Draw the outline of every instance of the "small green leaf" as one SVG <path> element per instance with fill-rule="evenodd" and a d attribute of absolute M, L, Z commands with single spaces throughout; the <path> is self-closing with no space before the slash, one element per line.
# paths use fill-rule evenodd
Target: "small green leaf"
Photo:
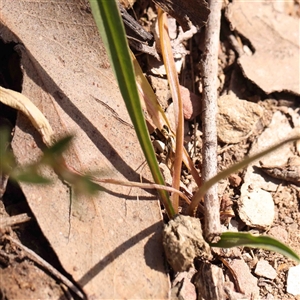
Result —
<path fill-rule="evenodd" d="M 225 248 L 229 248 L 239 246 L 243 246 L 255 248 L 259 248 L 272 251 L 279 253 L 300 263 L 300 257 L 292 250 L 287 246 L 279 241 L 269 236 L 262 235 L 258 236 L 255 236 L 249 233 L 235 232 L 226 232 L 221 235 L 221 239 L 218 243 L 210 244 L 213 247 Z"/>
<path fill-rule="evenodd" d="M 8 148 L 10 141 L 10 137 L 9 130 L 5 127 L 0 127 L 0 171 L 4 172 L 4 173 L 8 174 L 10 173 L 12 169 L 16 167 L 16 164 L 15 159 L 9 147 Z"/>
<path fill-rule="evenodd" d="M 73 136 L 66 136 L 61 139 L 52 146 L 47 149 L 45 149 L 44 154 L 45 156 L 48 155 L 54 156 L 55 155 L 59 156 L 63 154 L 62 153 L 66 151 L 70 145 L 70 143 L 73 138 Z"/>
<path fill-rule="evenodd" d="M 75 193 L 87 193 L 92 195 L 100 191 L 103 191 L 103 188 L 99 185 L 95 183 L 92 181 L 90 176 L 88 175 L 82 175 L 77 182 L 73 185 L 75 189 Z"/>
<path fill-rule="evenodd" d="M 0 160 L 4 156 L 7 150 L 7 146 L 9 142 L 9 130 L 5 127 L 1 126 L 3 127 L 0 127 Z"/>
<path fill-rule="evenodd" d="M 34 173 L 30 171 L 24 171 L 14 176 L 14 180 L 21 182 L 31 183 L 38 184 L 47 184 L 51 183 L 51 180 L 40 175 L 36 173 Z"/>
<path fill-rule="evenodd" d="M 0 155 L 0 171 L 2 171 L 7 174 L 9 174 L 10 173 L 12 169 L 16 168 L 16 164 L 15 159 L 13 155 L 10 151 L 5 152 L 7 153 L 1 154 Z"/>
<path fill-rule="evenodd" d="M 39 164 L 45 164 L 53 167 L 57 167 L 58 164 L 60 164 L 60 158 L 62 158 L 62 154 L 67 150 L 70 145 L 70 143 L 73 138 L 73 136 L 67 136 L 61 139 L 52 146 L 48 148 L 45 149 L 40 161 L 39 160 Z"/>
<path fill-rule="evenodd" d="M 192 201 L 189 207 L 189 215 L 193 215 L 193 213 L 198 205 L 205 194 L 211 187 L 222 179 L 227 177 L 231 174 L 234 173 L 250 164 L 251 163 L 272 152 L 276 150 L 282 146 L 288 143 L 294 142 L 300 139 L 300 135 L 298 135 L 285 140 L 280 142 L 250 157 L 246 157 L 241 161 L 226 169 L 218 173 L 218 174 L 202 184 L 202 185 L 193 197 Z"/>

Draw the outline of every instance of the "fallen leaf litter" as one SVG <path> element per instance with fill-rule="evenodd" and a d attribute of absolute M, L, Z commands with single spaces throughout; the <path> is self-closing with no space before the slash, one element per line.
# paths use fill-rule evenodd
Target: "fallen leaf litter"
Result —
<path fill-rule="evenodd" d="M 284 239 L 295 247 L 299 244 L 299 225 L 300 219 L 297 207 L 297 202 L 300 197 L 298 191 L 298 197 L 296 190 L 286 184 L 299 182 L 299 176 L 295 175 L 299 171 L 297 165 L 287 162 L 288 156 L 296 153 L 289 152 L 287 156 L 283 151 L 277 155 L 280 159 L 284 158 L 287 160 L 281 163 L 276 160 L 276 164 L 266 162 L 256 166 L 277 179 L 274 183 L 268 179 L 268 182 L 264 181 L 262 191 L 265 188 L 275 202 L 274 215 L 269 225 L 260 226 L 252 222 L 247 224 L 255 230 L 260 227 L 262 228 L 271 227 L 270 232 L 276 236 L 280 235 Z M 236 267 L 237 279 L 241 280 L 245 275 L 249 276 L 256 272 L 256 276 L 260 277 L 273 278 L 274 283 L 270 283 L 266 280 L 259 280 L 260 295 L 265 299 L 269 299 L 269 297 L 295 299 L 291 296 L 299 294 L 299 281 L 296 280 L 299 273 L 293 274 L 295 268 L 289 268 L 292 264 L 278 255 L 258 250 L 251 252 L 243 251 L 242 257 L 232 262 L 232 268 Z M 173 260 L 169 257 L 170 264 L 175 271 L 189 268 L 193 266 L 196 257 L 200 257 L 204 262 L 210 259 L 211 255 L 208 246 L 202 238 L 200 222 L 195 223 L 187 219 L 183 221 L 181 216 L 175 219 L 176 222 L 167 230 L 168 234 L 165 234 L 165 239 L 164 246 L 169 243 L 172 247 L 165 249 L 166 253 L 177 253 L 178 255 L 172 254 Z M 253 56 L 251 48 L 248 57 L 246 53 L 238 62 L 243 69 L 246 75 L 250 80 L 255 82 L 266 91 L 278 91 L 285 89 L 299 94 L 299 92 L 291 80 L 289 87 L 282 80 L 279 85 L 277 80 L 273 86 L 275 76 L 260 76 L 265 72 L 263 63 L 259 63 L 262 67 L 259 73 L 256 69 L 258 65 L 257 60 L 262 61 L 264 47 L 257 47 L 256 36 L 252 36 L 253 33 L 247 33 L 247 28 L 240 28 L 235 15 L 232 23 L 235 23 L 235 28 L 243 33 L 257 49 Z M 227 140 L 222 137 L 223 132 L 221 130 L 219 137 L 223 142 L 236 143 L 229 151 L 225 151 L 219 155 L 220 160 L 231 162 L 236 160 L 242 147 L 249 148 L 248 138 L 252 133 L 254 140 L 264 129 L 267 124 L 250 117 L 249 122 L 240 131 L 242 135 L 237 135 L 238 131 L 232 131 L 231 136 L 233 138 Z M 274 280 L 275 272 L 271 271 L 272 275 L 264 273 L 258 269 L 259 263 L 265 258 L 270 267 L 277 272 L 277 276 Z M 225 190 L 237 204 L 233 189 L 226 186 Z M 243 260 L 247 261 L 249 267 L 245 269 L 244 273 L 238 273 L 241 263 L 244 266 Z M 257 282 L 249 291 L 249 295 L 258 295 Z M 280 61 L 286 66 L 293 65 L 293 63 L 284 63 L 286 57 L 282 56 Z M 192 236 L 192 242 L 187 242 L 184 233 L 188 236 Z M 240 96 L 236 100 L 245 99 L 249 100 L 252 97 Z M 247 179 L 247 170 L 245 174 L 239 174 L 243 180 Z M 231 286 L 227 294 L 233 294 L 235 288 Z M 281 79 L 290 77 L 278 72 Z M 253 188 L 258 189 L 257 185 L 249 186 L 248 184 L 247 189 Z M 278 132 L 275 130 L 269 137 L 275 136 Z M 276 127 L 280 126 L 277 119 L 274 123 Z M 258 74 L 252 75 L 253 71 L 248 68 L 252 68 Z M 264 113 L 259 113 L 259 118 L 264 117 Z M 189 229 L 196 229 L 196 233 L 192 233 Z M 249 169 L 249 172 L 254 172 L 258 169 Z M 246 292 L 241 282 L 239 283 L 242 287 L 242 291 Z M 237 227 L 245 226 L 238 222 Z M 247 52 L 245 45 L 242 52 Z M 176 227 L 179 231 L 179 234 L 175 233 Z M 235 3 L 229 8 L 233 10 Z M 231 119 L 228 123 L 235 123 Z M 251 16 L 252 9 L 248 11 Z M 242 143 L 241 138 L 246 138 Z M 287 130 L 283 134 L 288 135 Z M 245 254 L 249 254 L 247 260 Z M 286 276 L 288 273 L 288 278 L 286 283 Z M 289 176 L 291 171 L 293 176 Z M 271 14 L 268 8 L 268 14 Z M 198 154 L 201 149 L 198 148 Z M 241 117 L 245 116 L 241 113 Z M 225 163 L 222 167 L 226 167 Z M 243 297 L 240 293 L 239 297 Z M 287 21 L 286 17 L 283 18 Z"/>

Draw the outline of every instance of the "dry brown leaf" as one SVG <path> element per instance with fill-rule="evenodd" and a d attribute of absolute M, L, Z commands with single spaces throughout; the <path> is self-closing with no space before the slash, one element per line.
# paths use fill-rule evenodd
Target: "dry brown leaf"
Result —
<path fill-rule="evenodd" d="M 273 7 L 271 2 L 258 1 L 251 3 L 244 1 L 235 1 L 228 6 L 227 16 L 233 28 L 247 38 L 255 49 L 255 53 L 252 55 L 244 54 L 239 58 L 239 62 L 245 74 L 250 80 L 254 82 L 267 93 L 271 93 L 277 91 L 289 91 L 300 95 L 299 60 L 300 47 L 299 44 L 299 20 L 282 13 L 277 12 Z"/>
<path fill-rule="evenodd" d="M 182 27 L 184 31 L 190 30 L 193 25 L 199 28 L 205 25 L 210 11 L 207 2 L 202 0 L 192 0 L 188 1 L 174 0 L 153 0 L 153 2 L 160 6 L 162 10 L 166 12 L 176 19 L 176 20 Z"/>
<path fill-rule="evenodd" d="M 97 169 L 103 171 L 103 176 L 121 180 L 139 181 L 139 175 L 136 171 L 144 161 L 134 130 L 126 123 L 130 123 L 124 104 L 115 82 L 91 15 L 85 1 L 75 0 L 65 2 L 29 1 L 16 1 L 2 0 L 0 4 L 1 15 L 0 34 L 5 41 L 12 41 L 20 43 L 17 47 L 21 54 L 24 73 L 23 94 L 32 100 L 49 121 L 57 137 L 70 133 L 76 133 L 76 139 L 66 158 L 67 163 L 76 169 L 89 171 Z M 135 298 L 142 299 L 163 299 L 168 297 L 169 284 L 162 257 L 161 232 L 162 226 L 160 210 L 156 197 L 142 190 L 116 186 L 95 196 L 80 196 L 75 199 L 69 187 L 58 179 L 52 171 L 45 169 L 43 173 L 53 178 L 54 182 L 51 186 L 39 186 L 27 184 L 20 184 L 44 234 L 49 241 L 64 268 L 79 284 L 87 294 L 89 299 Z M 40 154 L 42 145 L 40 137 L 26 117 L 19 115 L 15 134 L 12 146 L 18 162 L 22 164 L 35 160 Z M 149 173 L 145 168 L 142 173 L 150 179 Z M 70 197 L 72 201 L 70 214 Z"/>
<path fill-rule="evenodd" d="M 20 93 L 7 89 L 0 87 L 0 102 L 4 103 L 4 104 L 22 112 L 27 116 L 34 126 L 40 133 L 42 137 L 45 144 L 51 146 L 53 141 L 53 137 L 54 133 L 48 121 L 37 107 L 26 97 Z"/>

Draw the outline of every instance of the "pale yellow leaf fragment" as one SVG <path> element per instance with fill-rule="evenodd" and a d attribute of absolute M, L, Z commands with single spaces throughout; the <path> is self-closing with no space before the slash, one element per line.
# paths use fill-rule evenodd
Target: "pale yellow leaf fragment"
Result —
<path fill-rule="evenodd" d="M 51 146 L 53 142 L 54 133 L 48 121 L 43 114 L 27 97 L 20 93 L 12 90 L 0 87 L 0 102 L 4 103 L 4 104 L 20 111 L 28 117 L 34 126 L 40 133 L 44 142 L 47 146 Z"/>

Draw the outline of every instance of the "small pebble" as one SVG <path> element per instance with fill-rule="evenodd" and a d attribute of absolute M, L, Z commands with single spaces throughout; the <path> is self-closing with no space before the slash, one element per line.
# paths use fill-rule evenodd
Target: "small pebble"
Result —
<path fill-rule="evenodd" d="M 284 222 L 287 224 L 291 224 L 295 221 L 290 217 L 286 216 L 285 218 L 284 216 Z"/>
<path fill-rule="evenodd" d="M 241 184 L 242 180 L 240 176 L 236 174 L 231 174 L 229 177 L 229 181 L 231 186 L 233 187 L 237 187 Z"/>
<path fill-rule="evenodd" d="M 288 241 L 289 234 L 288 233 L 283 227 L 279 226 L 274 226 L 276 227 L 273 227 L 269 230 L 268 235 L 269 235 L 285 243 Z"/>
<path fill-rule="evenodd" d="M 153 144 L 154 149 L 161 153 L 164 152 L 166 146 L 165 145 L 162 141 L 158 140 L 155 140 L 154 139 Z"/>
<path fill-rule="evenodd" d="M 254 272 L 256 275 L 266 277 L 264 278 L 272 279 L 272 280 L 276 278 L 277 274 L 276 270 L 270 265 L 268 261 L 263 260 L 259 260 L 257 264 Z"/>
<path fill-rule="evenodd" d="M 259 293 L 259 289 L 257 285 L 257 278 L 252 275 L 250 270 L 248 266 L 243 260 L 239 259 L 234 259 L 229 263 L 231 268 L 235 272 L 237 280 L 239 284 L 239 285 L 246 295 L 250 296 L 251 295 L 254 299 L 258 299 Z"/>
<path fill-rule="evenodd" d="M 244 193 L 240 198 L 238 202 L 238 209 L 239 215 L 242 221 L 251 227 L 265 229 L 270 226 L 273 222 L 275 214 L 275 208 L 273 200 L 271 194 L 257 187 L 251 191 L 244 189 Z"/>
<path fill-rule="evenodd" d="M 298 266 L 292 267 L 290 268 L 288 272 L 287 283 L 287 292 L 295 296 L 298 295 L 300 295 L 300 265 L 296 265 Z"/>

